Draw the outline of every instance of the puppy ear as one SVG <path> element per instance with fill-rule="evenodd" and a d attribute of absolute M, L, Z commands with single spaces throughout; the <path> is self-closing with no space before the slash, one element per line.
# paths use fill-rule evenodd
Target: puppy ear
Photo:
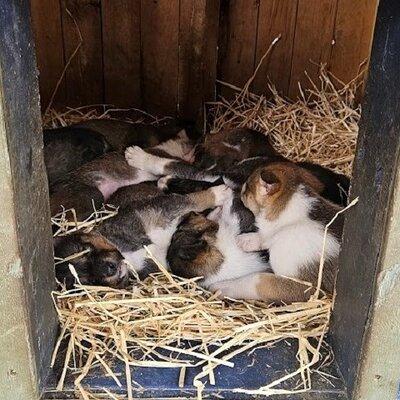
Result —
<path fill-rule="evenodd" d="M 177 136 L 179 139 L 188 141 L 189 139 L 189 138 L 187 134 L 185 129 L 180 130 L 177 134 Z"/>
<path fill-rule="evenodd" d="M 263 193 L 266 195 L 272 195 L 279 191 L 281 187 L 281 182 L 278 177 L 277 175 L 270 171 L 263 170 L 260 174 L 260 182 L 262 189 Z"/>

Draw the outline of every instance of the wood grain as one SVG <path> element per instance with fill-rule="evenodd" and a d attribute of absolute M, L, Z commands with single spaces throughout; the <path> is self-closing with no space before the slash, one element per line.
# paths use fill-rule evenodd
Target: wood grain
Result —
<path fill-rule="evenodd" d="M 140 65 L 141 61 L 140 42 L 140 0 L 107 0 L 102 2 L 103 46 L 105 94 L 105 102 L 121 107 L 141 107 L 141 82 Z"/>
<path fill-rule="evenodd" d="M 298 82 L 300 82 L 303 88 L 311 87 L 309 82 L 303 71 L 307 71 L 311 78 L 316 81 L 318 79 L 319 63 L 329 63 L 332 49 L 333 35 L 337 1 L 335 0 L 299 0 L 298 6 L 291 72 L 289 91 L 289 96 L 294 99 L 298 96 Z"/>
<path fill-rule="evenodd" d="M 258 72 L 253 85 L 252 90 L 258 93 L 265 93 L 269 81 L 273 82 L 282 94 L 287 95 L 289 87 L 293 47 L 296 19 L 298 0 L 261 0 L 259 11 L 257 40 L 256 57 L 256 66 L 273 41 L 279 35 L 283 35 L 275 46 L 270 56 L 265 59 Z"/>
<path fill-rule="evenodd" d="M 178 89 L 178 62 L 179 10 L 179 0 L 156 0 L 146 1 L 141 2 L 141 34 L 142 56 L 142 85 L 143 105 L 146 110 L 154 113 L 175 115 L 177 109 Z"/>
<path fill-rule="evenodd" d="M 65 59 L 68 60 L 76 48 L 80 41 L 78 30 L 75 25 L 74 20 L 78 26 L 83 38 L 82 44 L 78 52 L 72 61 L 66 73 L 66 79 L 67 105 L 72 106 L 104 103 L 103 88 L 103 70 L 102 47 L 101 20 L 101 4 L 100 0 L 61 0 L 65 55 Z M 67 9 L 71 13 L 72 17 L 68 14 Z"/>
<path fill-rule="evenodd" d="M 242 87 L 253 74 L 256 52 L 258 15 L 259 9 L 259 1 L 255 0 L 237 0 L 233 1 L 222 1 L 221 8 L 221 31 L 219 47 L 219 60 L 218 75 L 219 79 L 237 86 Z M 226 88 L 222 88 L 221 92 L 224 96 L 228 96 L 233 92 Z"/>
<path fill-rule="evenodd" d="M 338 8 L 334 35 L 335 43 L 333 47 L 330 68 L 331 72 L 337 77 L 346 83 L 355 77 L 359 71 L 361 63 L 367 61 L 370 53 L 378 0 L 359 0 L 355 3 L 354 0 L 338 0 Z"/>
<path fill-rule="evenodd" d="M 178 109 L 180 117 L 189 120 L 194 120 L 201 115 L 204 102 L 214 100 L 215 96 L 215 84 L 217 64 L 218 31 L 219 13 L 219 0 L 181 0 L 180 7 L 179 55 Z"/>
<path fill-rule="evenodd" d="M 46 108 L 55 89 L 57 82 L 62 74 L 64 66 L 64 55 L 61 17 L 59 0 L 31 0 L 31 12 L 32 26 L 34 33 L 36 54 L 37 64 L 39 69 L 41 106 L 43 110 Z M 65 81 L 59 88 L 53 103 L 55 105 L 63 104 L 65 100 Z"/>

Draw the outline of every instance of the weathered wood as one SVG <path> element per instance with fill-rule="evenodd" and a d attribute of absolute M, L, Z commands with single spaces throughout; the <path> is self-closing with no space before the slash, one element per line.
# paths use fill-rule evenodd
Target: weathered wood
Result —
<path fill-rule="evenodd" d="M 0 388 L 1 398 L 8 399 L 35 400 L 39 398 L 38 387 L 42 387 L 49 369 L 49 364 L 57 327 L 56 317 L 50 294 L 55 282 L 47 182 L 43 160 L 40 110 L 36 63 L 30 23 L 29 4 L 28 0 L 21 0 L 17 2 L 5 1 L 0 3 L 0 84 L 0 201 L 0 294 Z"/>
<path fill-rule="evenodd" d="M 219 48 L 218 75 L 220 80 L 242 87 L 253 74 L 256 53 L 257 31 L 259 4 L 259 0 L 239 0 L 231 1 L 223 0 L 221 3 L 221 11 L 220 28 L 221 30 Z M 221 93 L 225 96 L 229 96 L 233 92 L 229 89 L 222 86 Z"/>
<path fill-rule="evenodd" d="M 42 110 L 47 107 L 55 89 L 64 67 L 64 56 L 61 19 L 60 4 L 59 0 L 31 0 L 31 7 L 33 30 L 35 34 L 35 43 L 36 55 L 39 72 L 39 77 L 41 102 Z M 54 99 L 53 104 L 63 104 L 65 100 L 65 81 L 58 88 L 56 97 Z"/>
<path fill-rule="evenodd" d="M 214 100 L 215 96 L 215 85 L 217 62 L 218 28 L 219 16 L 219 0 L 201 0 L 197 1 L 189 0 L 181 0 L 180 5 L 179 57 L 179 69 L 178 96 L 179 116 L 185 119 L 192 120 L 198 116 L 204 102 Z"/>
<path fill-rule="evenodd" d="M 102 33 L 103 41 L 105 96 L 105 102 L 122 107 L 141 107 L 141 81 L 140 66 L 141 60 L 140 37 L 140 0 L 110 0 L 102 2 L 102 14 L 103 28 Z"/>
<path fill-rule="evenodd" d="M 177 109 L 178 93 L 178 62 L 179 10 L 179 0 L 152 0 L 152 1 L 141 1 L 141 34 L 142 56 L 142 86 L 143 106 L 148 111 L 161 114 L 175 114 Z"/>
<path fill-rule="evenodd" d="M 338 0 L 338 5 L 334 36 L 335 43 L 332 50 L 332 54 L 330 64 L 330 70 L 339 79 L 346 83 L 355 77 L 360 70 L 360 66 L 363 62 L 368 61 L 372 40 L 375 19 L 378 0 L 359 0 L 355 3 L 354 0 Z"/>
<path fill-rule="evenodd" d="M 289 96 L 294 100 L 298 94 L 298 81 L 305 88 L 310 87 L 310 83 L 304 73 L 305 70 L 316 83 L 318 79 L 319 63 L 329 63 L 332 48 L 334 24 L 336 13 L 336 0 L 299 0 L 298 7 L 293 52 L 291 73 L 289 91 Z"/>
<path fill-rule="evenodd" d="M 395 173 L 399 168 L 400 134 L 400 83 L 398 76 L 400 61 L 400 3 L 396 0 L 381 0 L 379 8 L 371 57 L 369 75 L 365 93 L 351 192 L 351 198 L 359 196 L 358 206 L 348 211 L 344 231 L 344 238 L 340 260 L 340 267 L 337 282 L 337 293 L 331 332 L 335 347 L 335 355 L 351 393 L 357 376 L 370 309 L 371 300 L 382 259 L 382 252 L 386 237 L 388 218 L 392 197 Z"/>
<path fill-rule="evenodd" d="M 80 34 L 82 35 L 82 43 L 78 51 L 72 60 L 66 72 L 66 89 L 67 97 L 66 104 L 71 106 L 103 103 L 103 71 L 102 48 L 101 21 L 101 0 L 61 0 L 64 44 L 66 62 L 68 61 L 81 41 Z"/>
<path fill-rule="evenodd" d="M 258 23 L 256 58 L 256 65 L 257 65 L 273 41 L 279 35 L 283 35 L 274 48 L 270 56 L 264 60 L 255 78 L 252 90 L 258 93 L 265 93 L 269 82 L 273 82 L 282 94 L 287 95 L 289 87 L 294 36 L 298 0 L 261 0 L 260 5 Z"/>

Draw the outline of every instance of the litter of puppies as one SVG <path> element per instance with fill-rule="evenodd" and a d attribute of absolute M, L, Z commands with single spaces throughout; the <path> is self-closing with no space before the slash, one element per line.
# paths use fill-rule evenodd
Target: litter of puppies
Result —
<path fill-rule="evenodd" d="M 329 192 L 327 182 L 334 181 L 335 190 L 340 189 L 330 200 L 340 203 L 324 220 L 324 226 L 338 220 L 346 208 L 348 183 L 343 176 L 319 170 L 318 164 L 349 176 L 354 155 L 360 109 L 355 103 L 354 92 L 360 81 L 339 87 L 323 70 L 320 89 L 316 86 L 295 103 L 283 100 L 271 86 L 273 101 L 253 94 L 241 89 L 233 101 L 223 99 L 213 104 L 211 131 L 217 135 L 221 132 L 237 132 L 234 128 L 251 128 L 270 137 L 277 154 L 244 154 L 247 130 L 236 135 L 227 134 L 219 143 L 224 147 L 222 154 L 207 154 L 207 144 L 215 150 L 212 133 L 207 135 L 194 156 L 194 163 L 204 168 L 193 168 L 190 150 L 187 159 L 160 150 L 147 152 L 135 147 L 126 153 L 129 166 L 154 176 L 160 190 L 184 184 L 185 180 L 208 182 L 212 187 L 196 189 L 195 193 L 214 193 L 214 197 L 201 198 L 202 205 L 198 210 L 171 202 L 181 212 L 166 221 L 164 211 L 157 210 L 157 223 L 165 226 L 175 222 L 167 238 L 160 239 L 145 229 L 143 239 L 135 248 L 124 249 L 114 240 L 109 228 L 117 216 L 123 218 L 129 193 L 121 195 L 116 185 L 112 186 L 121 204 L 112 203 L 113 194 L 99 189 L 102 196 L 97 208 L 104 199 L 123 210 L 109 209 L 95 212 L 92 218 L 87 214 L 82 228 L 92 229 L 93 238 L 83 240 L 88 252 L 95 252 L 100 239 L 102 250 L 119 251 L 130 264 L 129 268 L 135 276 L 128 288 L 88 286 L 73 259 L 64 260 L 64 272 L 78 284 L 53 294 L 62 329 L 53 357 L 64 339 L 69 343 L 58 388 L 62 389 L 65 376 L 71 371 L 80 372 L 74 383 L 84 399 L 97 398 L 83 387 L 82 381 L 93 367 L 100 366 L 120 386 L 120 379 L 112 372 L 112 359 L 125 362 L 128 399 L 134 398 L 129 366 L 168 367 L 181 368 L 180 385 L 193 384 L 197 387 L 199 399 L 205 383 L 215 384 L 215 368 L 221 365 L 231 366 L 235 355 L 266 344 L 289 338 L 298 339 L 299 368 L 256 390 L 237 388 L 239 392 L 264 395 L 307 391 L 311 386 L 311 369 L 321 362 L 320 348 L 329 325 L 332 297 L 322 291 L 323 276 L 322 247 L 329 248 L 333 239 L 329 235 L 329 229 L 318 228 L 320 245 L 312 284 L 293 276 L 285 278 L 302 288 L 308 300 L 272 306 L 268 302 L 221 299 L 209 290 L 199 278 L 176 276 L 168 271 L 168 246 L 185 213 L 222 206 L 222 215 L 227 197 L 221 190 L 221 181 L 230 183 L 239 200 L 242 184 L 269 158 L 268 162 L 282 163 L 282 157 L 297 162 L 312 162 L 318 165 L 290 164 L 295 171 L 301 171 L 301 184 L 309 184 L 318 198 Z M 196 240 L 204 247 L 190 247 L 190 254 L 182 252 L 182 259 L 192 263 L 215 244 L 212 223 L 211 230 L 201 228 Z M 68 223 L 64 212 L 53 220 L 57 226 L 55 236 L 75 234 L 80 225 L 76 217 Z M 154 206 L 145 205 L 136 203 L 142 225 L 149 226 L 154 222 Z M 268 195 L 275 195 L 276 175 L 266 174 L 262 179 Z M 251 233 L 256 221 L 253 216 L 248 222 L 241 211 L 237 212 L 240 223 L 251 226 L 250 230 L 241 225 L 240 233 Z M 185 382 L 185 369 L 201 365 L 203 369 L 192 382 Z M 298 376 L 302 384 L 290 390 L 281 387 L 281 383 Z M 201 217 L 209 221 L 222 221 L 218 211 Z M 153 193 L 155 186 L 148 198 L 160 200 L 172 195 Z M 137 277 L 149 264 L 153 267 L 144 279 Z M 113 277 L 121 277 L 121 269 L 113 268 Z M 218 266 L 223 264 L 225 254 L 221 250 L 222 258 L 218 260 Z M 183 242 L 178 242 L 177 248 L 184 248 Z M 210 345 L 217 345 L 217 350 L 210 350 Z M 167 355 L 159 349 L 169 350 L 171 354 Z M 138 268 L 137 261 L 143 262 L 143 267 Z M 232 165 L 241 166 L 232 172 Z M 216 274 L 214 265 L 211 275 Z M 185 179 L 177 183 L 174 179 Z"/>

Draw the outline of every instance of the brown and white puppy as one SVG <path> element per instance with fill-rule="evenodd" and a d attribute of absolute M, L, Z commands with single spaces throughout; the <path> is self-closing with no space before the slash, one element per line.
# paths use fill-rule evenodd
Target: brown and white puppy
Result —
<path fill-rule="evenodd" d="M 122 187 L 146 181 L 157 180 L 156 176 L 128 165 L 124 156 L 117 152 L 110 152 L 90 162 L 85 164 L 50 186 L 50 206 L 52 216 L 61 211 L 63 206 L 65 209 L 74 208 L 78 219 L 81 220 L 89 216 L 93 211 L 93 207 L 99 208 L 117 190 Z M 148 150 L 150 152 L 162 153 L 165 157 L 168 156 L 172 159 L 179 159 L 186 156 L 191 157 L 192 146 L 190 140 L 182 133 L 178 138 L 169 140 Z"/>
<path fill-rule="evenodd" d="M 89 256 L 85 255 L 68 261 L 74 265 L 79 276 L 84 275 L 89 283 L 98 281 L 98 269 L 89 266 L 102 265 L 114 261 L 111 270 L 116 271 L 117 277 L 125 276 L 125 266 L 121 262 L 122 258 L 128 261 L 136 271 L 143 274 L 154 270 L 154 264 L 148 257 L 144 246 L 147 246 L 152 253 L 158 260 L 166 265 L 166 254 L 172 236 L 181 218 L 190 211 L 202 211 L 222 205 L 232 194 L 226 186 L 222 185 L 207 190 L 183 196 L 174 194 L 169 195 L 147 192 L 148 197 L 137 200 L 137 188 L 132 186 L 119 193 L 121 206 L 117 215 L 105 221 L 93 231 L 85 235 L 78 234 L 66 236 L 57 241 L 54 254 L 59 257 L 65 258 L 71 255 L 70 248 L 76 253 L 87 247 L 87 242 L 91 243 Z M 63 262 L 61 271 L 65 274 L 57 278 L 71 281 L 73 278 Z M 108 283 L 102 278 L 103 285 Z M 110 203 L 115 200 L 111 196 Z M 129 193 L 134 194 L 130 199 Z M 104 243 L 108 243 L 107 249 Z M 117 253 L 122 257 L 116 257 Z"/>
<path fill-rule="evenodd" d="M 188 165 L 184 163 L 172 163 L 162 159 L 162 154 L 152 153 L 161 156 L 161 158 L 147 157 L 140 149 L 133 147 L 127 149 L 126 156 L 131 165 L 157 175 L 166 175 L 160 182 L 160 187 L 165 191 L 184 194 L 197 190 L 201 190 L 208 186 L 218 185 L 222 180 L 232 188 L 236 189 L 241 187 L 254 170 L 274 162 L 287 160 L 274 151 L 266 136 L 258 132 L 247 129 L 223 130 L 220 134 L 207 135 L 204 144 L 200 146 L 200 150 L 193 165 Z M 307 162 L 302 162 L 297 164 L 306 169 L 321 181 L 320 195 L 341 206 L 346 206 L 350 182 L 347 177 L 315 164 Z"/>
<path fill-rule="evenodd" d="M 243 203 L 254 213 L 258 232 L 244 234 L 239 237 L 238 244 L 245 251 L 268 249 L 270 254 L 270 264 L 274 274 L 260 273 L 251 275 L 235 280 L 220 282 L 213 286 L 214 290 L 221 290 L 222 294 L 230 297 L 262 300 L 287 303 L 306 300 L 313 291 L 303 284 L 289 278 L 310 282 L 315 285 L 317 281 L 325 227 L 341 208 L 318 195 L 322 183 L 307 171 L 291 163 L 282 162 L 269 165 L 254 172 L 243 187 L 242 196 Z M 328 231 L 325 252 L 325 263 L 322 284 L 325 291 L 332 293 L 335 279 L 343 225 L 343 216 L 339 215 Z"/>
<path fill-rule="evenodd" d="M 200 282 L 203 286 L 207 287 L 218 282 L 237 278 L 257 272 L 268 270 L 269 266 L 260 252 L 246 252 L 236 245 L 237 238 L 240 233 L 243 220 L 243 212 L 249 212 L 245 207 L 239 208 L 231 197 L 219 210 L 215 210 L 207 216 L 197 213 L 191 212 L 181 221 L 172 237 L 167 256 L 168 265 L 174 274 L 188 278 L 200 276 L 204 278 Z"/>

